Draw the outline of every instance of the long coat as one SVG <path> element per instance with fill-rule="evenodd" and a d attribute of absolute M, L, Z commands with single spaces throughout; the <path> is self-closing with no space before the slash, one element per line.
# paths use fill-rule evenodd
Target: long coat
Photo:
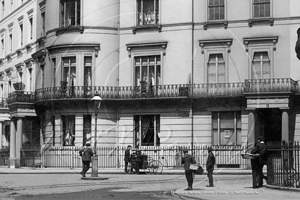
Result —
<path fill-rule="evenodd" d="M 257 144 L 251 152 L 253 154 L 259 154 L 258 160 L 258 164 L 261 166 L 262 166 L 266 163 L 267 159 L 266 156 L 267 158 L 267 147 L 265 143 L 263 142 L 261 142 Z"/>
<path fill-rule="evenodd" d="M 130 151 L 130 149 L 126 149 L 125 151 L 125 155 L 124 160 L 126 162 L 130 162 L 131 158 Z"/>
<path fill-rule="evenodd" d="M 89 147 L 85 148 L 84 148 L 79 151 L 80 156 L 82 157 L 82 161 L 90 161 L 91 163 L 91 157 L 93 156 L 93 152 L 91 148 Z"/>
<path fill-rule="evenodd" d="M 189 154 L 185 153 L 187 154 L 184 154 L 184 155 L 181 162 L 182 162 L 183 165 L 184 163 L 184 168 L 185 170 L 189 170 L 190 164 L 196 164 L 195 158 Z"/>
<path fill-rule="evenodd" d="M 210 153 L 209 151 L 207 160 L 206 165 L 206 169 L 207 171 L 212 170 L 214 170 L 215 161 L 215 157 L 213 153 L 211 151 Z"/>

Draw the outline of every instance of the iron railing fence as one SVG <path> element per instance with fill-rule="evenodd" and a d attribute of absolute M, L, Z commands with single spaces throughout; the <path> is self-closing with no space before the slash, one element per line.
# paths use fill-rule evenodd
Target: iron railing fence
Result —
<path fill-rule="evenodd" d="M 9 162 L 9 155 L 10 157 L 9 152 L 9 148 L 3 148 L 1 149 L 0 150 L 0 166 L 8 166 Z"/>
<path fill-rule="evenodd" d="M 273 79 L 249 79 L 245 80 L 244 92 L 247 93 L 272 93 L 276 92 L 277 93 L 293 93 L 297 92 L 298 84 L 298 82 L 293 80 L 294 79 L 286 78 L 275 78 Z"/>
<path fill-rule="evenodd" d="M 20 161 L 20 166 L 23 167 L 40 167 L 42 165 L 41 160 L 41 149 L 39 148 L 21 148 L 20 153 L 21 158 Z"/>
<path fill-rule="evenodd" d="M 81 162 L 81 158 L 79 154 L 80 147 L 50 147 L 41 149 L 41 162 L 44 167 L 63 168 L 78 168 L 82 166 Z M 181 163 L 182 151 L 183 148 L 187 148 L 191 151 L 191 147 L 175 146 L 171 146 L 169 147 L 141 147 L 142 154 L 147 155 L 149 159 L 159 160 L 163 164 L 164 168 L 180 168 L 182 167 Z M 245 151 L 245 147 L 241 146 L 214 146 L 214 152 L 216 159 L 216 168 L 246 168 L 246 161 L 241 157 L 241 153 Z M 111 146 L 109 147 L 98 147 L 97 150 L 98 160 L 98 164 L 99 168 L 124 168 L 124 154 L 126 147 L 124 146 Z M 201 165 L 205 167 L 207 156 L 207 146 L 194 146 L 193 149 L 194 155 L 196 159 Z"/>
<path fill-rule="evenodd" d="M 194 84 L 193 87 L 193 96 L 194 98 L 201 97 L 228 97 L 241 96 L 243 95 L 244 83 L 240 82 L 236 82 L 238 83 L 219 83 L 199 84 Z"/>
<path fill-rule="evenodd" d="M 267 166 L 268 176 L 268 184 L 283 187 L 296 188 L 300 188 L 299 182 L 300 178 L 300 145 L 299 141 L 293 144 L 287 145 L 283 145 L 278 148 L 268 148 L 268 162 Z"/>

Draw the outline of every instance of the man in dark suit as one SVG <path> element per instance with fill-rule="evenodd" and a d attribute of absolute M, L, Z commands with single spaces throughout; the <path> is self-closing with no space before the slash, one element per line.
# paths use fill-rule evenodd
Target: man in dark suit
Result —
<path fill-rule="evenodd" d="M 208 156 L 206 164 L 206 169 L 208 173 L 207 176 L 209 180 L 209 185 L 206 186 L 208 187 L 214 187 L 213 180 L 213 173 L 215 162 L 215 157 L 213 153 L 212 152 L 212 147 L 209 147 L 208 150 Z"/>
<path fill-rule="evenodd" d="M 265 177 L 263 174 L 263 167 L 266 159 L 267 147 L 265 143 L 264 144 L 264 140 L 261 136 L 259 137 L 258 138 L 258 142 L 257 144 L 251 152 L 251 154 L 257 154 L 257 157 L 253 159 L 251 159 L 252 173 L 253 184 L 253 188 L 258 188 L 263 186 L 263 180 Z"/>
<path fill-rule="evenodd" d="M 131 147 L 132 146 L 128 145 L 126 150 L 125 151 L 124 162 L 125 160 L 125 170 L 124 168 L 125 173 L 128 173 L 128 169 L 126 168 L 128 168 L 128 164 L 131 160 Z"/>
<path fill-rule="evenodd" d="M 142 155 L 141 150 L 140 152 L 138 145 L 136 148 L 135 166 L 136 175 L 137 174 L 139 174 L 139 170 L 141 166 L 142 162 Z"/>
<path fill-rule="evenodd" d="M 86 172 L 88 171 L 90 167 L 91 157 L 93 156 L 93 152 L 91 148 L 89 147 L 91 146 L 90 143 L 86 143 L 86 144 L 79 152 L 79 154 L 82 158 L 82 163 L 83 163 L 82 167 L 82 171 L 79 173 L 83 176 L 81 177 L 85 177 Z"/>
<path fill-rule="evenodd" d="M 188 155 L 188 151 L 189 150 L 185 149 L 183 151 L 184 154 L 182 158 L 182 164 L 184 164 L 185 174 L 188 185 L 188 188 L 184 190 L 192 190 L 193 188 L 193 179 L 194 177 L 193 172 L 190 168 L 190 164 L 196 164 L 195 158 L 189 154 Z"/>

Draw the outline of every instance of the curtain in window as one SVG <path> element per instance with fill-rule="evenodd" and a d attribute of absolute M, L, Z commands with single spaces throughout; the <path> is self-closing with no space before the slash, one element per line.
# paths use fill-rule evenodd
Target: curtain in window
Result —
<path fill-rule="evenodd" d="M 75 137 L 75 116 L 64 116 L 62 117 L 63 121 L 64 138 L 64 146 L 73 145 L 74 145 Z"/>
<path fill-rule="evenodd" d="M 82 0 L 61 0 L 61 12 L 62 26 L 75 26 L 80 25 L 80 1 Z"/>
<path fill-rule="evenodd" d="M 135 131 L 136 145 L 149 146 L 155 146 L 153 145 L 159 146 L 160 144 L 160 139 L 159 135 L 160 131 L 160 119 L 158 115 L 144 115 L 142 116 L 134 116 L 135 126 Z M 140 144 L 139 138 L 141 138 L 141 142 Z M 140 126 L 141 123 L 141 128 Z"/>
<path fill-rule="evenodd" d="M 158 23 L 159 11 L 159 7 L 158 0 L 138 0 L 138 24 L 141 25 L 151 25 L 156 24 Z"/>

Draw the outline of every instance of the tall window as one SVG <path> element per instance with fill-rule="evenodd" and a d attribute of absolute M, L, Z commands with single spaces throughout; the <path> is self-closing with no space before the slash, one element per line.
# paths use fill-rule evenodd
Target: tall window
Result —
<path fill-rule="evenodd" d="M 62 116 L 63 134 L 63 146 L 73 146 L 75 141 L 75 116 L 73 115 L 65 115 L 67 116 Z"/>
<path fill-rule="evenodd" d="M 224 0 L 209 0 L 208 3 L 208 12 L 209 20 L 224 20 L 225 18 L 225 7 Z"/>
<path fill-rule="evenodd" d="M 254 18 L 257 18 L 270 17 L 270 0 L 253 0 L 253 14 Z"/>
<path fill-rule="evenodd" d="M 160 84 L 161 62 L 161 57 L 158 55 L 154 56 L 141 56 L 135 57 L 135 85 L 138 86 L 142 85 L 143 86 L 153 86 L 158 85 Z"/>
<path fill-rule="evenodd" d="M 159 20 L 159 0 L 137 0 L 137 6 L 138 14 L 137 12 L 138 25 L 153 25 L 158 24 Z"/>
<path fill-rule="evenodd" d="M 23 47 L 23 24 L 20 24 L 20 47 Z"/>
<path fill-rule="evenodd" d="M 52 58 L 53 73 L 53 87 L 57 86 L 56 85 L 56 59 L 54 58 Z"/>
<path fill-rule="evenodd" d="M 135 145 L 138 146 L 159 146 L 160 144 L 160 139 L 159 135 L 160 131 L 160 116 L 158 115 L 142 115 L 138 116 L 134 116 L 135 132 L 134 138 L 135 140 Z"/>
<path fill-rule="evenodd" d="M 47 35 L 45 33 L 45 12 L 43 12 L 42 14 L 41 12 L 42 24 L 42 36 L 43 36 Z"/>
<path fill-rule="evenodd" d="M 91 91 L 92 81 L 92 57 L 90 56 L 85 56 L 84 59 L 84 87 L 87 95 Z"/>
<path fill-rule="evenodd" d="M 61 7 L 61 26 L 76 26 L 80 25 L 80 14 L 81 6 L 80 4 L 81 0 L 62 0 L 60 1 Z"/>
<path fill-rule="evenodd" d="M 208 83 L 225 83 L 225 63 L 224 59 L 223 54 L 219 53 L 221 54 L 211 54 L 209 55 L 208 66 Z"/>
<path fill-rule="evenodd" d="M 30 26 L 29 33 L 30 31 L 29 36 L 30 38 L 28 39 L 32 40 L 33 36 L 33 19 L 32 16 L 29 20 Z"/>
<path fill-rule="evenodd" d="M 55 146 L 55 136 L 56 138 L 55 129 L 55 116 L 53 115 L 51 119 L 52 123 L 52 145 Z"/>
<path fill-rule="evenodd" d="M 1 15 L 2 20 L 3 19 L 5 15 L 5 4 L 4 0 L 3 0 L 1 4 L 2 6 L 1 12 L 2 10 Z"/>
<path fill-rule="evenodd" d="M 268 54 L 269 53 L 265 51 L 263 52 L 254 52 L 252 63 L 252 79 L 266 79 L 271 78 L 271 76 L 270 69 L 271 71 L 270 63 L 270 59 Z"/>
<path fill-rule="evenodd" d="M 63 73 L 63 81 L 64 81 L 66 85 L 73 86 L 75 86 L 76 82 L 76 57 L 64 57 L 62 61 Z"/>
<path fill-rule="evenodd" d="M 13 41 L 12 42 L 13 38 L 12 32 L 10 35 L 9 33 L 10 44 L 9 42 L 10 48 L 10 53 L 12 53 Z"/>
<path fill-rule="evenodd" d="M 5 55 L 5 48 L 4 39 L 1 39 L 1 57 L 3 58 Z"/>
<path fill-rule="evenodd" d="M 213 112 L 212 115 L 212 127 L 213 145 L 241 145 L 241 113 L 239 112 Z"/>
<path fill-rule="evenodd" d="M 42 75 L 42 88 L 44 88 L 45 78 L 44 65 L 45 64 L 41 64 L 40 66 Z"/>
<path fill-rule="evenodd" d="M 87 142 L 91 142 L 91 115 L 84 115 L 83 118 L 84 122 L 83 133 L 83 144 L 84 146 Z"/>
<path fill-rule="evenodd" d="M 29 91 L 33 91 L 33 79 L 32 72 L 32 68 L 30 68 L 28 69 L 29 75 Z"/>

